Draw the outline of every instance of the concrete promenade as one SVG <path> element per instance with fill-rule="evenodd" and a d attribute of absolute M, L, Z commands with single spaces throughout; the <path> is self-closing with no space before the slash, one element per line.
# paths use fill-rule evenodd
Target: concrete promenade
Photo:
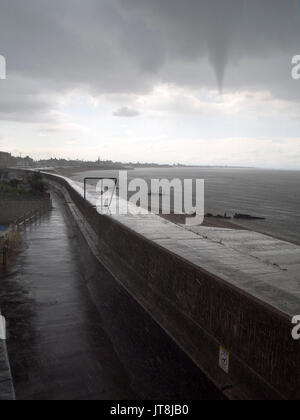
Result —
<path fill-rule="evenodd" d="M 96 196 L 88 193 L 88 200 L 84 202 L 82 186 L 67 179 L 48 174 L 47 178 L 61 190 L 73 215 L 95 255 L 133 297 L 141 305 L 178 345 L 229 399 L 300 399 L 300 342 L 292 339 L 292 317 L 300 313 L 300 294 L 298 268 L 299 248 L 295 245 L 252 232 L 208 229 L 200 227 L 194 231 L 173 224 L 153 214 L 141 215 L 104 215 L 101 208 L 96 208 Z M 220 348 L 227 350 L 230 368 L 226 372 L 220 368 Z"/>
<path fill-rule="evenodd" d="M 66 210 L 66 204 L 54 195 L 54 209 L 23 230 L 24 244 L 15 263 L 14 272 L 8 277 L 1 280 L 0 299 L 7 321 L 7 345 L 17 400 L 48 400 L 155 399 L 217 399 L 220 395 L 194 364 L 125 291 L 111 275 L 98 263 Z M 8 399 L 8 392 L 0 389 L 2 399 Z M 7 368 L 0 364 L 0 371 L 6 374 Z"/>
<path fill-rule="evenodd" d="M 176 225 L 167 221 L 156 215 L 149 213 L 145 215 L 109 215 L 109 211 L 97 205 L 97 194 L 89 192 L 88 199 L 92 205 L 97 207 L 97 213 L 106 215 L 160 246 L 226 281 L 279 310 L 291 317 L 300 313 L 300 246 L 262 234 L 242 229 L 237 230 L 198 226 Z M 120 204 L 124 207 L 129 205 L 122 200 Z M 77 190 L 82 193 L 80 186 L 76 186 Z"/>
<path fill-rule="evenodd" d="M 88 200 L 84 201 L 82 186 L 68 179 L 50 174 L 44 174 L 48 182 L 64 197 L 66 205 L 93 253 L 108 271 L 131 296 L 152 318 L 227 399 L 300 399 L 300 342 L 292 339 L 292 317 L 300 314 L 299 247 L 295 245 L 253 232 L 199 227 L 187 228 L 173 224 L 153 214 L 141 215 L 111 215 L 96 205 L 96 196 L 88 193 Z M 220 361 L 221 350 L 226 352 L 226 367 Z"/>
<path fill-rule="evenodd" d="M 0 302 L 7 321 L 7 348 L 17 400 L 80 400 L 131 399 L 136 397 L 130 386 L 126 373 L 109 339 L 102 326 L 102 321 L 96 308 L 90 297 L 86 282 L 90 274 L 85 274 L 84 260 L 86 256 L 74 239 L 76 235 L 60 202 L 54 199 L 54 209 L 23 231 L 24 244 L 15 263 L 14 272 L 9 277 L 1 279 L 0 294 Z M 0 340 L 0 352 L 3 356 L 0 360 L 0 397 L 7 400 L 11 395 L 9 373 L 5 351 L 5 342 Z"/>

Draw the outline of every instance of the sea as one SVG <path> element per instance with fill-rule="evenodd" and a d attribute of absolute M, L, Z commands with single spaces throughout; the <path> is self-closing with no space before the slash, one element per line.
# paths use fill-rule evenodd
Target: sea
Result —
<path fill-rule="evenodd" d="M 233 216 L 237 213 L 247 214 L 252 216 L 265 218 L 265 220 L 232 220 L 237 224 L 255 231 L 274 236 L 284 240 L 300 244 L 300 171 L 269 170 L 246 168 L 217 168 L 211 167 L 207 168 L 195 167 L 159 167 L 154 168 L 140 168 L 128 171 L 128 181 L 137 178 L 145 179 L 149 184 L 152 179 L 203 179 L 205 183 L 205 213 Z M 89 171 L 72 174 L 72 179 L 78 182 L 83 182 L 84 177 L 118 177 L 119 171 Z"/>

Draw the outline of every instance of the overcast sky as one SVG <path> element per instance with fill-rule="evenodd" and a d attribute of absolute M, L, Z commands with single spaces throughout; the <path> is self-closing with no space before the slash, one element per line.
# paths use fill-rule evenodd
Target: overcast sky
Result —
<path fill-rule="evenodd" d="M 0 149 L 15 153 L 29 154 L 35 158 L 59 157 L 93 159 L 98 158 L 127 161 L 154 161 L 162 163 L 180 162 L 189 164 L 234 165 L 300 169 L 300 81 L 291 79 L 292 57 L 300 53 L 300 8 L 298 0 L 49 0 L 0 0 L 0 54 L 7 59 L 7 80 L 0 80 Z"/>

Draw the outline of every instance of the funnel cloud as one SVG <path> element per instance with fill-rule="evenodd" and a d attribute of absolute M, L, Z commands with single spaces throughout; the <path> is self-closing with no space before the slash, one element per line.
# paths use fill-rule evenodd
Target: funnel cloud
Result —
<path fill-rule="evenodd" d="M 0 118 L 8 128 L 2 127 L 1 138 L 8 138 L 13 152 L 29 145 L 35 150 L 34 138 L 42 143 L 40 137 L 50 132 L 71 132 L 66 142 L 73 138 L 82 138 L 95 123 L 87 120 L 88 115 L 98 120 L 108 118 L 114 119 L 101 125 L 101 134 L 113 127 L 111 136 L 122 136 L 129 132 L 135 147 L 141 137 L 140 129 L 146 127 L 150 136 L 167 137 L 180 136 L 172 116 L 180 113 L 182 124 L 187 129 L 180 133 L 181 138 L 204 136 L 208 139 L 213 138 L 238 136 L 242 138 L 272 138 L 278 135 L 292 138 L 296 132 L 296 122 L 300 117 L 300 86 L 291 76 L 292 58 L 300 54 L 300 9 L 298 0 L 150 0 L 43 0 L 1 0 L 0 29 L 0 55 L 6 59 L 9 70 L 8 78 L 0 83 Z M 290 126 L 283 132 L 282 124 L 274 134 L 274 122 L 276 111 L 290 120 Z M 25 124 L 17 136 L 9 122 Z M 178 147 L 178 153 L 172 158 L 176 161 L 182 158 Z M 155 151 L 160 159 L 163 155 L 155 147 L 150 150 Z M 29 144 L 23 136 L 28 131 Z M 255 111 L 262 108 L 258 119 Z M 210 121 L 207 116 L 214 116 L 215 122 Z M 258 121 L 263 121 L 262 126 L 258 128 Z M 172 156 L 167 150 L 166 157 Z M 159 117 L 161 125 L 156 122 Z"/>

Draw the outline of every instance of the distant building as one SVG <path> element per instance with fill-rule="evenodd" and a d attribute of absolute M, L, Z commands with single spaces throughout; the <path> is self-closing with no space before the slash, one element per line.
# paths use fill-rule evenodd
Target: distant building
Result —
<path fill-rule="evenodd" d="M 28 156 L 27 156 L 23 158 L 15 158 L 15 164 L 17 167 L 24 168 L 33 167 L 34 165 L 34 160 Z"/>
<path fill-rule="evenodd" d="M 0 167 L 7 167 L 12 166 L 16 163 L 16 159 L 9 153 L 0 151 Z"/>

